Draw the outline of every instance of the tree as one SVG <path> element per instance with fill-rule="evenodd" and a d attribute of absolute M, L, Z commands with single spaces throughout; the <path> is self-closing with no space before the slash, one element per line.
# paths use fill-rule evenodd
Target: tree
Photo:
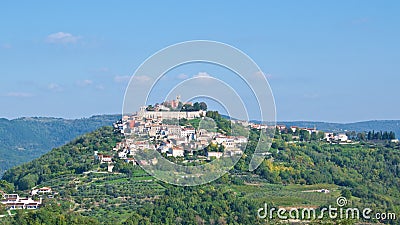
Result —
<path fill-rule="evenodd" d="M 0 203 L 0 215 L 5 214 L 6 210 L 6 209 L 5 205 Z"/>
<path fill-rule="evenodd" d="M 389 135 L 389 139 L 394 140 L 392 139 L 396 139 L 395 133 L 391 131 L 390 131 Z"/>
<path fill-rule="evenodd" d="M 151 105 L 147 105 L 149 106 L 145 109 L 148 111 L 153 111 L 156 109 Z"/>
<path fill-rule="evenodd" d="M 304 141 L 309 141 L 311 137 L 310 133 L 306 130 L 301 130 L 299 134 L 301 140 Z"/>
<path fill-rule="evenodd" d="M 14 192 L 14 185 L 4 180 L 0 180 L 0 190 L 2 190 L 7 193 L 11 193 Z"/>
<path fill-rule="evenodd" d="M 311 140 L 315 140 L 314 141 L 318 139 L 317 134 L 316 132 L 312 132 L 311 134 L 311 138 L 310 136 Z"/>
<path fill-rule="evenodd" d="M 357 134 L 357 139 L 361 141 L 365 141 L 366 139 L 365 132 L 362 132 Z"/>
<path fill-rule="evenodd" d="M 371 131 L 369 131 L 367 136 L 367 140 L 372 140 L 373 139 L 373 135 Z"/>
<path fill-rule="evenodd" d="M 35 174 L 28 174 L 21 179 L 18 184 L 18 189 L 23 190 L 27 190 L 35 186 L 37 181 L 38 181 L 38 176 Z"/>
<path fill-rule="evenodd" d="M 195 111 L 199 111 L 200 110 L 200 106 L 198 102 L 195 102 L 193 105 L 193 110 Z"/>
<path fill-rule="evenodd" d="M 345 197 L 348 201 L 351 197 L 351 191 L 348 189 L 343 189 L 341 192 L 341 196 Z"/>
<path fill-rule="evenodd" d="M 199 106 L 200 104 L 200 110 L 206 111 L 207 109 L 207 104 L 204 102 L 200 102 Z"/>

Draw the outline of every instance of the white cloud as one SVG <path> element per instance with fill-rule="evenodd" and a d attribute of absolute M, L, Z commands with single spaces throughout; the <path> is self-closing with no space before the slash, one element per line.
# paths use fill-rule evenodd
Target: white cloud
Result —
<path fill-rule="evenodd" d="M 129 81 L 131 77 L 132 76 L 120 76 L 118 75 L 114 77 L 114 82 L 119 83 L 125 83 L 129 82 Z"/>
<path fill-rule="evenodd" d="M 46 41 L 49 43 L 62 44 L 75 43 L 82 37 L 71 35 L 73 34 L 62 32 L 56 32 L 58 33 L 54 33 L 47 36 Z"/>
<path fill-rule="evenodd" d="M 20 98 L 32 97 L 33 95 L 33 94 L 25 92 L 8 92 L 6 95 L 6 96 L 11 97 L 22 97 Z"/>
<path fill-rule="evenodd" d="M 148 82 L 152 80 L 152 78 L 148 76 L 142 75 L 144 76 L 133 76 L 132 79 L 139 82 Z"/>
<path fill-rule="evenodd" d="M 211 77 L 208 73 L 204 72 L 200 72 L 192 77 L 197 78 L 211 78 Z"/>
<path fill-rule="evenodd" d="M 77 85 L 80 86 L 88 86 L 93 84 L 93 81 L 88 79 L 84 79 L 86 80 L 81 80 L 77 81 Z"/>
<path fill-rule="evenodd" d="M 180 74 L 176 76 L 177 79 L 181 79 L 184 80 L 188 78 L 189 76 L 185 74 Z"/>
<path fill-rule="evenodd" d="M 50 83 L 47 87 L 49 90 L 58 92 L 63 91 L 63 88 L 59 85 L 55 83 Z"/>

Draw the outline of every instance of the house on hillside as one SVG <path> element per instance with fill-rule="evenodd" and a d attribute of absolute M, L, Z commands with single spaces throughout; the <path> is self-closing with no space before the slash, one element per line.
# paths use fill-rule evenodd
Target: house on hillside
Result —
<path fill-rule="evenodd" d="M 101 154 L 97 154 L 97 158 L 100 162 L 101 163 L 112 163 L 112 156 L 105 155 Z"/>
<path fill-rule="evenodd" d="M 131 163 L 135 165 L 137 165 L 137 164 L 134 158 L 129 158 L 125 159 L 126 164 L 127 163 Z"/>
<path fill-rule="evenodd" d="M 227 149 L 231 149 L 236 147 L 236 146 L 235 142 L 233 138 L 230 137 L 226 139 L 227 140 L 223 142 L 222 145 Z"/>
<path fill-rule="evenodd" d="M 35 189 L 31 190 L 31 194 L 32 196 L 35 195 L 52 194 L 52 189 L 49 187 L 41 187 L 43 188 Z"/>
<path fill-rule="evenodd" d="M 332 141 L 334 138 L 334 134 L 330 132 L 325 132 L 324 135 L 324 139 L 328 142 Z"/>
<path fill-rule="evenodd" d="M 246 137 L 242 136 L 238 136 L 234 137 L 234 142 L 239 144 L 246 143 L 248 142 L 246 141 L 248 141 Z"/>
<path fill-rule="evenodd" d="M 127 157 L 128 152 L 126 151 L 122 151 L 118 152 L 118 157 L 121 159 L 126 159 Z"/>
<path fill-rule="evenodd" d="M 297 131 L 298 127 L 296 126 L 291 126 L 290 128 L 293 133 L 295 133 Z"/>
<path fill-rule="evenodd" d="M 31 198 L 19 198 L 21 197 L 17 194 L 4 194 L 4 200 L 1 201 L 1 204 L 5 205 L 7 209 L 29 209 L 29 210 L 33 209 L 37 209 L 42 204 L 42 200 L 41 197 L 39 201 L 36 201 Z"/>
<path fill-rule="evenodd" d="M 196 132 L 195 128 L 189 127 L 185 127 L 187 128 L 183 128 L 181 131 L 181 137 L 186 137 L 190 139 L 188 140 L 192 140 L 196 139 Z"/>
<path fill-rule="evenodd" d="M 286 125 L 276 125 L 276 128 L 281 132 L 286 130 Z"/>
<path fill-rule="evenodd" d="M 181 147 L 176 146 L 171 149 L 171 153 L 173 157 L 183 157 L 184 155 L 184 149 Z"/>
<path fill-rule="evenodd" d="M 218 159 L 222 157 L 223 156 L 223 152 L 207 152 L 207 159 L 210 160 L 212 156 L 213 157 L 214 157 Z"/>
<path fill-rule="evenodd" d="M 342 133 L 341 133 L 337 135 L 336 135 L 334 139 L 337 141 L 346 142 L 348 141 L 348 136 L 346 134 Z"/>

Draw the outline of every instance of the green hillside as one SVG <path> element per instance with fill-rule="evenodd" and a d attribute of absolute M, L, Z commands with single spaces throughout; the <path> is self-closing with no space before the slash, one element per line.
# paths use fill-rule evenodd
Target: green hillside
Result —
<path fill-rule="evenodd" d="M 90 132 L 103 126 L 112 124 L 116 120 L 120 119 L 118 115 L 103 115 L 99 116 L 93 116 L 89 118 L 76 119 L 72 120 L 57 118 L 34 117 L 14 119 L 15 120 L 0 119 L 0 178 L 5 170 L 25 162 L 28 162 L 40 156 L 54 148 L 63 145 L 80 135 Z"/>
<path fill-rule="evenodd" d="M 42 209 L 13 217 L 0 218 L 0 224 L 77 224 L 81 221 L 93 224 L 267 224 L 264 220 L 257 218 L 257 210 L 266 203 L 271 206 L 321 207 L 336 204 L 336 197 L 345 196 L 349 201 L 349 206 L 358 207 L 369 207 L 378 212 L 394 212 L 400 216 L 400 170 L 398 166 L 400 161 L 400 146 L 392 143 L 362 143 L 347 145 L 330 144 L 318 141 L 291 143 L 285 141 L 285 134 L 277 135 L 271 149 L 272 155 L 264 161 L 255 172 L 250 173 L 247 169 L 259 133 L 255 130 L 251 130 L 250 141 L 245 154 L 236 166 L 227 174 L 210 184 L 194 187 L 178 187 L 160 182 L 147 175 L 140 167 L 117 161 L 113 173 L 107 173 L 104 166 L 94 161 L 93 151 L 109 152 L 116 143 L 122 139 L 119 133 L 115 133 L 111 127 L 105 127 L 84 135 L 61 147 L 57 148 L 37 159 L 7 171 L 4 176 L 4 180 L 14 185 L 17 193 L 24 193 L 34 186 L 50 186 L 60 194 L 53 199 L 45 199 Z M 354 224 L 356 221 L 346 220 L 336 224 Z M 312 190 L 327 189 L 330 193 L 319 193 Z M 399 221 L 379 221 L 395 225 Z M 329 219 L 313 221 L 319 225 Z M 278 221 L 269 221 L 269 224 L 282 224 Z"/>

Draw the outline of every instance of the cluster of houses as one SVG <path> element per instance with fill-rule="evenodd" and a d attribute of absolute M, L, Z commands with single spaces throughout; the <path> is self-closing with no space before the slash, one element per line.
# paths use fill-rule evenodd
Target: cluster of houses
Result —
<path fill-rule="evenodd" d="M 226 151 L 220 152 L 208 151 L 206 156 L 207 160 L 213 157 L 220 158 L 225 154 L 229 156 L 233 154 L 242 154 L 241 145 L 247 142 L 247 138 L 242 136 L 227 136 L 220 133 L 211 131 L 204 129 L 196 129 L 191 126 L 184 126 L 167 124 L 163 124 L 164 117 L 160 116 L 156 118 L 148 117 L 142 114 L 136 114 L 138 115 L 126 116 L 119 122 L 113 125 L 128 137 L 135 137 L 133 138 L 126 138 L 124 142 L 118 143 L 114 150 L 117 151 L 118 158 L 129 160 L 133 158 L 136 151 L 140 149 L 146 149 L 153 148 L 167 156 L 176 157 L 192 156 L 195 151 L 202 150 L 212 143 L 216 145 L 222 145 Z M 193 114 L 189 114 L 183 115 L 179 112 L 172 112 L 168 113 L 168 119 L 191 119 Z M 197 114 L 192 118 L 200 118 L 201 114 Z M 140 141 L 140 137 L 147 137 Z"/>
<path fill-rule="evenodd" d="M 215 146 L 222 146 L 223 151 L 206 151 L 205 159 L 209 159 L 213 157 L 218 158 L 225 156 L 239 155 L 243 153 L 242 146 L 248 141 L 246 137 L 240 136 L 227 136 L 223 134 L 204 129 L 196 129 L 191 126 L 182 126 L 171 123 L 165 124 L 164 121 L 169 120 L 173 120 L 188 119 L 203 118 L 206 112 L 201 110 L 195 111 L 175 111 L 170 108 L 176 108 L 180 103 L 179 95 L 176 100 L 165 102 L 161 104 L 157 104 L 150 110 L 145 106 L 140 107 L 140 110 L 132 115 L 124 115 L 121 121 L 114 123 L 114 128 L 118 130 L 127 137 L 124 141 L 119 143 L 113 148 L 113 153 L 106 155 L 95 152 L 95 159 L 102 163 L 113 164 L 113 157 L 124 160 L 128 163 L 135 163 L 145 164 L 149 162 L 135 162 L 135 153 L 141 149 L 154 149 L 167 156 L 176 157 L 192 156 L 195 151 L 203 150 L 212 143 Z M 314 128 L 303 128 L 294 126 L 288 127 L 284 125 L 276 125 L 276 129 L 280 132 L 289 132 L 293 134 L 292 138 L 295 140 L 300 138 L 298 134 L 302 131 L 306 131 L 310 134 L 321 132 Z M 325 133 L 325 141 L 348 142 L 349 140 L 345 134 L 341 134 Z M 266 125 L 262 124 L 244 121 L 233 121 L 243 126 L 258 129 L 264 129 L 271 128 Z M 109 165 L 108 171 L 112 171 L 112 166 Z"/>
<path fill-rule="evenodd" d="M 318 133 L 319 132 L 315 127 L 313 128 L 304 128 L 296 126 L 285 127 L 287 126 L 285 125 L 276 125 L 276 127 L 280 133 L 281 132 L 288 131 L 294 134 L 297 133 L 299 133 L 301 131 L 305 131 L 309 133 L 310 134 L 314 133 Z"/>
<path fill-rule="evenodd" d="M 16 209 L 37 209 L 42 204 L 42 200 L 41 197 L 39 201 L 36 201 L 29 197 L 25 198 L 21 198 L 18 194 L 4 194 L 1 203 L 5 205 L 7 209 L 13 210 Z"/>
<path fill-rule="evenodd" d="M 25 209 L 31 210 L 34 209 L 38 209 L 42 204 L 42 200 L 41 196 L 46 195 L 49 197 L 51 197 L 53 193 L 54 193 L 50 187 L 41 187 L 43 188 L 32 189 L 30 195 L 31 193 L 31 197 L 21 197 L 17 194 L 7 194 L 4 192 L 0 190 L 0 193 L 2 197 L 1 204 L 5 205 L 8 210 Z M 36 195 L 40 196 L 39 200 L 33 200 L 32 197 Z"/>
<path fill-rule="evenodd" d="M 105 155 L 95 152 L 95 158 L 101 163 L 112 163 L 113 156 L 117 157 L 124 160 L 128 163 L 136 163 L 134 157 L 136 152 L 141 149 L 154 149 L 167 156 L 176 157 L 193 156 L 194 152 L 203 150 L 211 143 L 218 146 L 222 146 L 223 151 L 207 151 L 204 159 L 219 158 L 223 156 L 229 156 L 242 154 L 242 145 L 247 142 L 247 138 L 242 136 L 227 136 L 221 133 L 204 129 L 196 129 L 190 125 L 182 126 L 175 124 L 164 124 L 163 120 L 173 120 L 202 118 L 206 114 L 203 110 L 182 112 L 180 111 L 171 111 L 162 104 L 157 104 L 153 111 L 148 111 L 145 106 L 141 107 L 139 112 L 132 115 L 127 115 L 123 116 L 122 120 L 114 124 L 114 128 L 118 130 L 127 137 L 124 141 L 119 143 L 115 146 L 113 155 Z M 173 107 L 179 105 L 179 97 L 177 100 L 173 100 L 167 103 Z M 258 125 L 256 129 L 262 129 L 264 125 Z M 146 162 L 138 162 L 142 164 L 146 164 Z M 251 125 L 246 122 L 245 126 Z"/>
<path fill-rule="evenodd" d="M 336 134 L 332 132 L 323 132 L 318 130 L 314 127 L 315 128 L 305 128 L 294 126 L 286 127 L 286 125 L 276 125 L 276 129 L 280 132 L 285 132 L 287 133 L 288 131 L 293 134 L 297 134 L 301 132 L 299 131 L 304 131 L 309 133 L 310 134 L 322 132 L 324 135 L 323 141 L 324 140 L 331 143 L 333 142 L 342 143 L 350 143 L 351 141 L 345 133 L 336 133 Z M 297 135 L 294 135 L 291 137 L 295 140 L 301 138 Z"/>

